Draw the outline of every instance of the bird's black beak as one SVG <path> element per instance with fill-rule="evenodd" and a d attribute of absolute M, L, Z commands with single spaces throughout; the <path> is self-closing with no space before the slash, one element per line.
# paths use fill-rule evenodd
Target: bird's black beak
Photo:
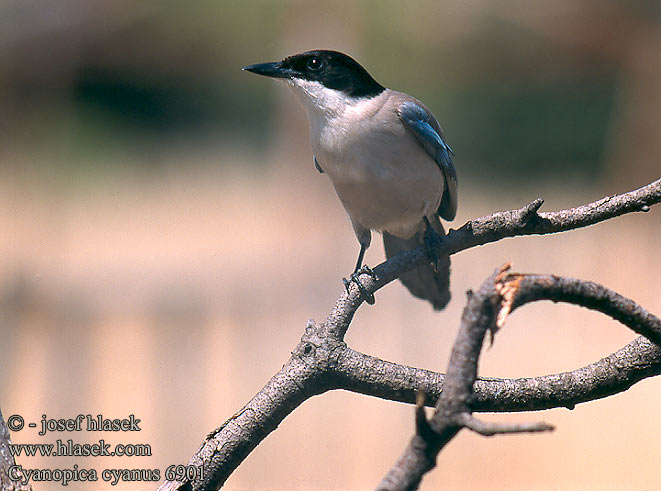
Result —
<path fill-rule="evenodd" d="M 259 75 L 265 76 L 273 78 L 290 78 L 291 74 L 291 70 L 282 66 L 282 62 L 271 62 L 269 63 L 265 63 L 255 64 L 248 66 L 244 67 L 243 70 L 255 73 Z"/>

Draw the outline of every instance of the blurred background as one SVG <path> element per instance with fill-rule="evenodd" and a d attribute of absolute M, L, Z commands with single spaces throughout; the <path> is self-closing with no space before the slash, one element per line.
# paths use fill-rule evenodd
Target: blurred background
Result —
<path fill-rule="evenodd" d="M 303 109 L 283 86 L 242 71 L 240 67 L 311 49 L 337 49 L 353 55 L 380 83 L 416 96 L 434 111 L 454 152 L 461 189 L 457 228 L 467 220 L 545 197 L 544 211 L 566 208 L 645 185 L 661 175 L 661 9 L 657 1 L 560 0 L 553 2 L 450 0 L 443 2 L 164 1 L 4 0 L 0 1 L 0 277 L 0 406 L 6 418 L 15 413 L 38 424 L 42 416 L 70 419 L 81 413 L 122 419 L 132 413 L 142 420 L 140 434 L 57 433 L 42 437 L 28 428 L 11 436 L 16 443 L 53 443 L 57 437 L 81 442 L 150 443 L 153 456 L 126 458 L 19 458 L 24 468 L 125 468 L 156 469 L 187 462 L 206 434 L 236 412 L 284 364 L 310 318 L 323 321 L 343 288 L 341 278 L 351 272 L 359 246 L 328 180 L 314 170 Z M 452 304 L 439 314 L 395 283 L 378 292 L 376 306 L 362 306 L 346 338 L 351 347 L 392 361 L 444 371 L 468 288 L 475 288 L 498 265 L 511 260 L 516 271 L 553 273 L 597 281 L 661 314 L 661 211 L 654 207 L 650 213 L 625 216 L 590 228 L 554 236 L 511 239 L 453 256 Z M 658 489 L 661 428 L 652 416 L 661 402 L 661 380 L 645 380 L 621 395 L 567 409 L 531 414 L 483 416 L 499 420 L 545 420 L 558 426 L 554 434 L 484 439 L 463 432 L 439 457 L 438 468 L 423 482 L 424 489 Z M 412 407 L 338 391 L 308 400 L 258 447 L 228 481 L 225 489 L 371 489 L 403 449 L 413 429 Z M 516 312 L 481 361 L 481 375 L 496 377 L 532 376 L 574 369 L 605 356 L 635 337 L 624 328 L 600 315 L 569 306 L 537 304 Z M 372 266 L 383 261 L 381 241 L 376 239 L 365 260 Z M 156 483 L 123 482 L 115 490 L 155 489 Z M 95 484 L 72 483 L 65 489 L 112 489 L 101 481 Z M 35 482 L 35 489 L 64 489 Z"/>

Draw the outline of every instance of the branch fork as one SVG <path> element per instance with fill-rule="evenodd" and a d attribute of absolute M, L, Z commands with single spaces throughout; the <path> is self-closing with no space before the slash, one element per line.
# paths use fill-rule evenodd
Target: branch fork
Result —
<path fill-rule="evenodd" d="M 288 361 L 242 409 L 208 436 L 189 464 L 204 467 L 205 474 L 199 480 L 188 482 L 166 481 L 158 490 L 218 490 L 237 466 L 292 411 L 310 397 L 334 389 L 344 389 L 391 400 L 416 403 L 416 431 L 408 447 L 379 485 L 379 489 L 415 489 L 426 472 L 434 467 L 437 454 L 462 427 L 487 436 L 510 433 L 551 431 L 552 427 L 545 423 L 504 424 L 483 422 L 472 415 L 472 411 L 519 411 L 573 406 L 577 403 L 592 400 L 625 390 L 638 381 L 661 373 L 661 320 L 630 300 L 594 283 L 545 275 L 525 275 L 510 273 L 506 264 L 493 273 L 476 293 L 469 295 L 446 375 L 382 360 L 354 350 L 346 345 L 344 337 L 356 312 L 363 300 L 357 288 L 351 288 L 340 296 L 326 320 L 318 324 L 311 321 Z M 477 378 L 477 363 L 486 332 L 496 333 L 516 308 L 536 300 L 565 301 L 600 311 L 616 319 L 642 335 L 618 351 L 592 364 L 568 373 L 510 380 Z M 640 189 L 567 210 L 539 213 L 544 200 L 538 199 L 518 210 L 500 212 L 470 221 L 457 230 L 450 230 L 440 243 L 439 254 L 452 254 L 507 237 L 562 232 L 594 224 L 626 213 L 648 211 L 650 206 L 661 202 L 661 183 L 660 179 Z M 374 268 L 375 276 L 362 278 L 363 286 L 372 293 L 427 260 L 423 246 L 400 254 Z M 424 404 L 437 406 L 434 415 L 427 419 Z"/>

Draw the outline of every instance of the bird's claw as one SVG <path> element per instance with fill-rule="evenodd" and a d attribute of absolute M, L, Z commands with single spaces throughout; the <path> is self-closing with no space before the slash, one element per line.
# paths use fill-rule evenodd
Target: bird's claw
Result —
<path fill-rule="evenodd" d="M 373 305 L 375 302 L 375 298 L 373 293 L 369 292 L 365 286 L 360 282 L 360 275 L 365 274 L 369 275 L 372 279 L 376 280 L 376 275 L 370 267 L 366 265 L 363 266 L 355 271 L 350 275 L 349 280 L 343 277 L 343 283 L 348 294 L 349 292 L 351 282 L 355 283 L 359 291 L 361 296 L 369 305 Z"/>

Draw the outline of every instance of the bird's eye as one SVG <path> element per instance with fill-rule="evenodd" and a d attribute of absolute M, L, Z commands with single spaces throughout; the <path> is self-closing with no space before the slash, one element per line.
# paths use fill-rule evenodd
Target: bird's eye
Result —
<path fill-rule="evenodd" d="M 315 71 L 320 69 L 322 65 L 322 63 L 317 57 L 313 57 L 308 60 L 307 64 L 307 68 L 312 71 Z"/>

